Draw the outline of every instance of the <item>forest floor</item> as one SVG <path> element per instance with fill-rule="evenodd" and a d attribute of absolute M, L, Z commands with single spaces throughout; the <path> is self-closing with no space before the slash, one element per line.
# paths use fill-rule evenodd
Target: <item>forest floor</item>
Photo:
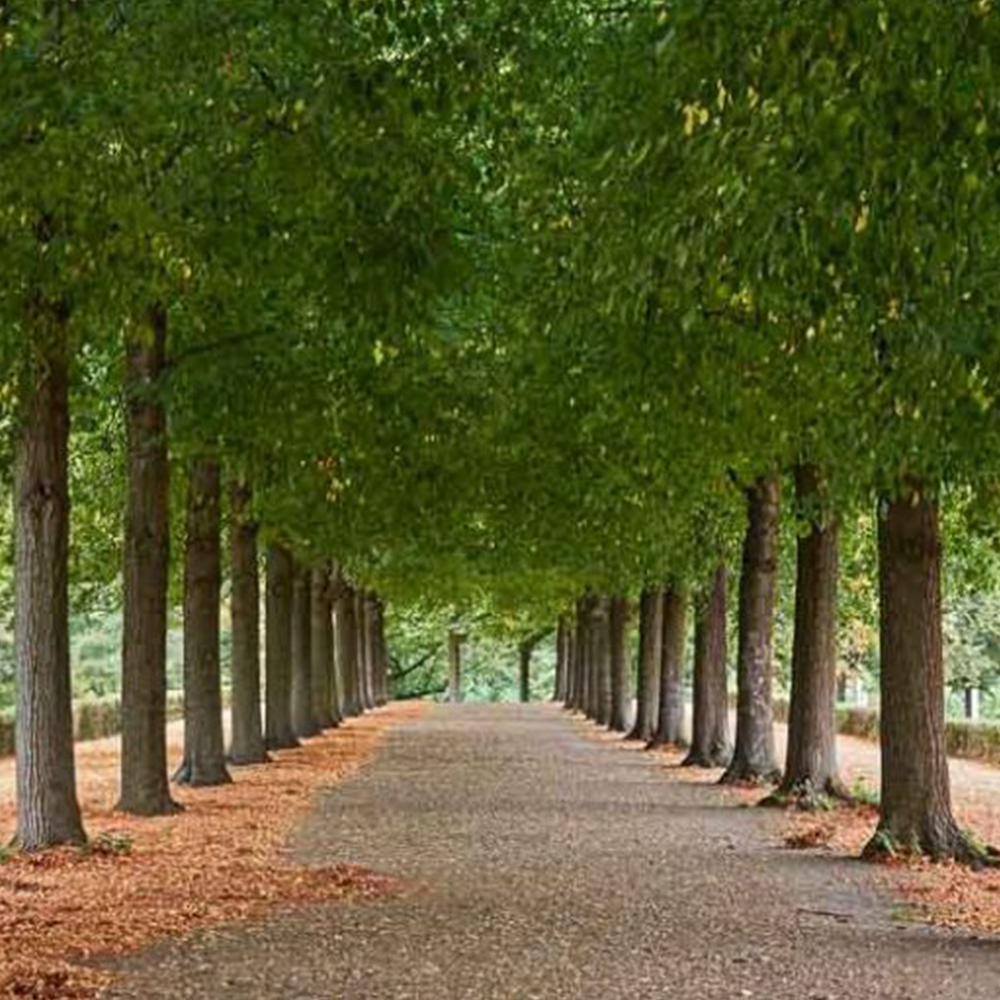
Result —
<path fill-rule="evenodd" d="M 388 728 L 422 710 L 420 705 L 404 704 L 381 710 L 275 756 L 271 764 L 233 770 L 234 784 L 217 789 L 173 790 L 184 811 L 166 819 L 131 819 L 115 813 L 120 755 L 118 738 L 80 744 L 77 749 L 78 787 L 91 843 L 86 849 L 68 849 L 30 858 L 0 850 L 0 997 L 44 1000 L 90 998 L 113 978 L 95 959 L 126 952 L 220 921 L 250 918 L 292 905 L 375 896 L 400 891 L 402 887 L 364 868 L 343 863 L 308 869 L 297 866 L 284 850 L 291 831 L 303 820 L 319 790 L 340 781 L 370 760 Z M 0 844 L 7 843 L 14 832 L 14 761 L 0 760 Z M 178 723 L 169 729 L 170 767 L 177 767 L 183 754 L 183 725 Z"/>
<path fill-rule="evenodd" d="M 1000 942 L 958 930 L 934 927 L 915 919 L 896 894 L 899 872 L 846 859 L 833 849 L 789 850 L 789 817 L 777 811 L 745 808 L 745 794 L 721 789 L 706 776 L 668 767 L 670 756 L 640 752 L 549 706 L 435 706 L 391 729 L 370 765 L 320 795 L 290 843 L 292 861 L 321 870 L 352 864 L 407 884 L 408 891 L 381 894 L 349 905 L 312 905 L 208 928 L 117 960 L 108 1000 L 178 998 L 319 1000 L 555 1000 L 668 996 L 673 1000 L 859 1000 L 995 1000 L 1000 994 Z"/>

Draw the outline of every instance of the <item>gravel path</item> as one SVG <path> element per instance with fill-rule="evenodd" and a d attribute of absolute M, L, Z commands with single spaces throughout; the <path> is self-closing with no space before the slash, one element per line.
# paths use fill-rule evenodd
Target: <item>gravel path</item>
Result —
<path fill-rule="evenodd" d="M 353 862 L 426 884 L 425 890 L 399 898 L 291 912 L 254 924 L 225 927 L 155 948 L 126 962 L 115 998 L 343 998 L 347 1000 L 558 1000 L 562 998 L 721 1000 L 754 997 L 781 1000 L 959 1000 L 996 1000 L 1000 995 L 1000 944 L 902 924 L 877 886 L 875 872 L 859 863 L 785 851 L 777 846 L 780 819 L 771 813 L 738 808 L 716 787 L 673 781 L 650 755 L 601 745 L 561 712 L 548 706 L 441 706 L 393 731 L 373 765 L 322 797 L 292 849 L 304 863 Z"/>

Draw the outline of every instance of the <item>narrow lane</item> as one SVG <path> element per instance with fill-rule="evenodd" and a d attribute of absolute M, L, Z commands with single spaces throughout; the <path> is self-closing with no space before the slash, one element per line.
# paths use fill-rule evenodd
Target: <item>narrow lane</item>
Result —
<path fill-rule="evenodd" d="M 733 807 L 716 788 L 671 781 L 648 755 L 609 748 L 586 738 L 577 724 L 550 706 L 440 706 L 392 733 L 373 765 L 323 796 L 292 848 L 305 864 L 357 863 L 425 885 L 409 896 L 283 914 L 258 923 L 220 928 L 144 952 L 122 965 L 127 976 L 110 996 L 122 998 L 348 998 L 360 1000 L 502 1000 L 602 998 L 849 1000 L 996 1000 L 1000 995 L 1000 944 L 901 923 L 891 901 L 880 895 L 874 871 L 860 864 L 781 850 L 774 813 Z"/>

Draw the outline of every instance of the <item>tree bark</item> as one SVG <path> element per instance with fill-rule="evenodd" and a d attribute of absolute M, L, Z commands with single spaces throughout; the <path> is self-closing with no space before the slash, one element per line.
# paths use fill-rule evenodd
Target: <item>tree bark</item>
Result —
<path fill-rule="evenodd" d="M 125 515 L 122 680 L 121 794 L 118 810 L 140 816 L 168 815 L 181 808 L 170 798 L 166 736 L 168 596 L 170 539 L 168 438 L 165 408 L 158 395 L 166 365 L 167 314 L 158 305 L 150 310 L 146 327 L 126 333 L 126 404 L 128 483 Z"/>
<path fill-rule="evenodd" d="M 367 711 L 374 707 L 370 689 L 369 633 L 369 612 L 366 592 L 360 589 L 356 595 L 356 613 L 358 652 L 357 659 L 358 693 L 362 711 Z"/>
<path fill-rule="evenodd" d="M 69 641 L 68 580 L 70 510 L 68 455 L 70 424 L 67 343 L 64 316 L 51 316 L 52 329 L 42 333 L 42 356 L 21 383 L 22 413 L 15 440 L 14 479 L 15 571 L 16 759 L 17 825 L 14 843 L 25 851 L 38 851 L 59 845 L 83 843 L 85 836 L 76 792 Z"/>
<path fill-rule="evenodd" d="M 778 530 L 780 482 L 776 475 L 761 478 L 748 492 L 749 519 L 744 542 L 739 599 L 738 699 L 736 744 L 732 760 L 721 780 L 726 784 L 739 783 L 762 784 L 776 781 L 780 776 L 774 747 L 772 696 L 773 658 L 773 622 L 779 558 Z"/>
<path fill-rule="evenodd" d="M 339 581 L 339 570 L 334 567 L 329 572 L 328 607 L 330 619 L 329 629 L 331 658 L 329 666 L 330 710 L 336 726 L 340 726 L 345 721 L 343 687 L 339 666 L 338 614 L 337 610 L 339 589 L 341 585 Z"/>
<path fill-rule="evenodd" d="M 184 594 L 184 758 L 174 780 L 196 788 L 228 784 L 231 780 L 226 767 L 223 730 L 220 651 L 221 551 L 221 478 L 218 461 L 197 458 L 191 465 L 189 473 L 186 526 Z"/>
<path fill-rule="evenodd" d="M 683 698 L 683 672 L 686 631 L 686 593 L 684 588 L 679 586 L 669 586 L 664 590 L 663 603 L 662 636 L 658 726 L 649 747 L 665 746 L 679 746 L 683 744 L 684 703 Z"/>
<path fill-rule="evenodd" d="M 944 736 L 944 682 L 941 611 L 941 543 L 937 506 L 914 485 L 906 494 L 886 504 L 879 522 L 882 789 L 879 825 L 865 852 L 869 857 L 888 853 L 925 854 L 938 859 L 954 857 L 974 861 L 979 855 L 959 829 L 952 814 L 949 775 Z"/>
<path fill-rule="evenodd" d="M 380 705 L 379 686 L 380 659 L 379 621 L 380 611 L 379 602 L 375 595 L 370 592 L 365 592 L 366 615 L 365 619 L 367 632 L 366 640 L 367 666 L 366 674 L 370 707 L 374 709 Z"/>
<path fill-rule="evenodd" d="M 268 760 L 264 740 L 261 707 L 260 648 L 260 576 L 258 556 L 258 528 L 251 514 L 252 492 L 246 484 L 234 480 L 231 486 L 231 516 L 230 539 L 231 550 L 232 692 L 232 741 L 230 751 L 231 764 L 241 766 L 262 763 Z"/>
<path fill-rule="evenodd" d="M 692 744 L 684 765 L 704 768 L 727 767 L 731 759 L 732 748 L 729 736 L 727 666 L 727 593 L 728 569 L 723 565 L 717 568 L 707 593 L 698 600 L 695 629 L 694 698 Z"/>
<path fill-rule="evenodd" d="M 576 630 L 575 697 L 570 707 L 575 711 L 585 713 L 587 708 L 590 670 L 589 665 L 589 629 L 590 597 L 580 599 L 577 603 Z"/>
<path fill-rule="evenodd" d="M 294 561 L 290 552 L 281 546 L 271 546 L 267 553 L 266 634 L 266 696 L 265 741 L 269 749 L 295 748 L 298 744 L 292 724 L 292 613 Z"/>
<path fill-rule="evenodd" d="M 449 636 L 449 677 L 448 700 L 453 703 L 461 703 L 464 699 L 462 676 L 461 649 L 464 638 L 459 632 L 452 630 Z"/>
<path fill-rule="evenodd" d="M 636 719 L 628 738 L 645 742 L 652 740 L 657 730 L 659 717 L 659 696 L 662 648 L 663 592 L 657 589 L 645 589 L 640 597 L 640 640 Z"/>
<path fill-rule="evenodd" d="M 824 796 L 849 797 L 840 778 L 837 764 L 835 715 L 837 646 L 838 524 L 835 518 L 823 512 L 822 481 L 816 467 L 804 465 L 795 470 L 797 505 L 810 522 L 809 533 L 798 538 L 796 592 L 791 691 L 786 769 L 775 801 L 795 800 L 803 809 L 821 807 Z"/>
<path fill-rule="evenodd" d="M 376 595 L 372 595 L 371 600 L 372 617 L 371 640 L 372 645 L 373 683 L 373 694 L 376 707 L 383 707 L 387 702 L 387 654 L 385 640 L 384 620 L 385 616 L 383 603 Z"/>
<path fill-rule="evenodd" d="M 330 577 L 327 567 L 317 567 L 312 570 L 311 589 L 311 671 L 313 712 L 320 730 L 334 728 L 339 722 L 333 711 L 332 673 L 333 653 L 333 629 L 330 599 Z"/>
<path fill-rule="evenodd" d="M 612 598 L 610 606 L 609 629 L 611 684 L 611 706 L 608 726 L 611 731 L 623 733 L 628 731 L 631 702 L 630 677 L 628 651 L 628 635 L 629 603 L 627 597 L 619 596 Z"/>
<path fill-rule="evenodd" d="M 313 700 L 312 659 L 311 641 L 312 637 L 311 582 L 311 570 L 296 564 L 293 581 L 292 616 L 292 724 L 295 735 L 300 739 L 317 735 L 320 731 Z"/>
<path fill-rule="evenodd" d="M 519 686 L 520 702 L 525 705 L 531 701 L 531 666 L 533 647 L 525 642 L 519 646 Z"/>
<path fill-rule="evenodd" d="M 337 605 L 337 624 L 336 633 L 338 666 L 342 688 L 342 712 L 345 718 L 352 718 L 361 714 L 361 708 L 358 689 L 358 641 L 357 634 L 356 601 L 353 589 L 345 584 L 338 596 Z"/>
<path fill-rule="evenodd" d="M 568 676 L 569 644 L 568 627 L 565 618 L 561 616 L 558 620 L 556 646 L 556 671 L 553 701 L 560 703 L 565 702 L 567 695 Z"/>
<path fill-rule="evenodd" d="M 597 605 L 597 614 L 594 622 L 595 640 L 594 648 L 596 659 L 596 671 L 595 675 L 597 688 L 595 703 L 596 714 L 594 718 L 599 725 L 607 727 L 611 718 L 613 693 L 611 662 L 610 627 L 610 599 L 602 596 Z"/>

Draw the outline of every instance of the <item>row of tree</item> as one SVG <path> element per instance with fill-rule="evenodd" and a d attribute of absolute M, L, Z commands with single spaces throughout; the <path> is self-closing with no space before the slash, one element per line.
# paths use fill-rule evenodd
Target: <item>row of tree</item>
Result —
<path fill-rule="evenodd" d="M 775 753 L 773 701 L 773 628 L 778 562 L 779 477 L 769 477 L 747 492 L 748 514 L 739 581 L 736 742 L 730 743 L 727 649 L 727 567 L 721 564 L 693 595 L 695 613 L 692 735 L 685 766 L 723 767 L 722 784 L 778 784 L 778 790 L 764 802 L 813 809 L 851 798 L 839 774 L 836 751 L 838 536 L 837 517 L 812 506 L 821 487 L 815 468 L 799 466 L 794 477 L 799 507 L 818 511 L 798 542 L 787 756 L 782 769 Z M 941 620 L 941 550 L 936 507 L 921 496 L 910 496 L 887 505 L 879 518 L 882 673 L 880 822 L 865 854 L 913 853 L 983 862 L 988 855 L 958 825 L 953 815 L 944 734 L 945 698 Z M 686 746 L 683 673 L 687 605 L 692 602 L 684 585 L 673 583 L 662 589 L 646 589 L 641 596 L 636 718 L 630 731 L 631 677 L 627 638 L 628 598 L 588 596 L 577 603 L 575 621 L 561 618 L 557 648 L 556 698 L 599 724 L 654 746 Z"/>
<path fill-rule="evenodd" d="M 609 636 L 572 627 L 577 662 L 620 661 L 622 598 L 642 595 L 644 664 L 668 657 L 665 687 L 646 668 L 639 692 L 663 739 L 675 733 L 679 621 L 691 596 L 714 626 L 699 630 L 699 662 L 718 664 L 718 567 L 742 559 L 735 778 L 773 776 L 768 690 L 780 495 L 799 551 L 793 675 L 806 728 L 827 724 L 829 653 L 837 535 L 850 560 L 850 601 L 879 592 L 885 777 L 881 839 L 897 848 L 966 856 L 970 846 L 952 821 L 940 744 L 942 546 L 968 588 L 972 550 L 998 562 L 1000 323 L 1000 90 L 991 54 L 1000 44 L 1000 16 L 991 4 L 753 0 L 595 5 L 589 0 L 382 3 L 156 0 L 110 12 L 101 4 L 0 4 L 0 149 L 0 420 L 15 493 L 19 717 L 51 704 L 53 725 L 67 732 L 66 602 L 113 594 L 125 617 L 123 688 L 126 729 L 158 736 L 165 614 L 184 602 L 185 550 L 211 462 L 249 484 L 264 546 L 283 545 L 311 568 L 335 554 L 345 576 L 397 608 L 426 609 L 452 622 L 484 610 L 488 630 L 523 647 L 583 594 L 619 597 L 596 611 Z M 155 783 L 122 789 L 163 808 L 169 799 L 158 764 Z M 812 765 L 793 781 L 828 790 L 836 771 Z M 572 697 L 605 690 L 587 669 Z M 706 751 L 718 758 L 719 722 L 707 728 Z M 713 667 L 696 686 L 721 697 Z M 67 492 L 74 494 L 74 533 L 67 538 Z M 607 710 L 620 715 L 621 684 Z M 50 755 L 49 741 L 22 754 Z"/>
<path fill-rule="evenodd" d="M 205 458 L 194 463 L 187 482 L 183 562 L 184 687 L 184 757 L 172 780 L 195 788 L 229 783 L 228 766 L 266 763 L 269 750 L 286 749 L 388 700 L 388 668 L 383 605 L 376 596 L 355 586 L 330 564 L 303 563 L 286 547 L 271 543 L 266 554 L 266 600 L 262 602 L 258 526 L 252 513 L 250 489 L 240 480 L 232 482 L 230 503 L 231 745 L 225 747 L 220 646 L 223 573 L 222 478 L 220 462 Z M 18 672 L 16 731 L 17 785 L 17 844 L 25 851 L 84 840 L 75 780 L 68 632 L 68 517 L 66 456 L 57 438 L 33 439 L 37 430 L 29 421 L 17 437 L 15 631 Z M 127 519 L 122 677 L 121 811 L 142 816 L 167 815 L 178 808 L 172 797 L 167 766 L 167 690 L 166 657 L 169 592 L 166 510 L 140 503 Z M 266 605 L 266 654 L 261 672 L 262 603 Z"/>

